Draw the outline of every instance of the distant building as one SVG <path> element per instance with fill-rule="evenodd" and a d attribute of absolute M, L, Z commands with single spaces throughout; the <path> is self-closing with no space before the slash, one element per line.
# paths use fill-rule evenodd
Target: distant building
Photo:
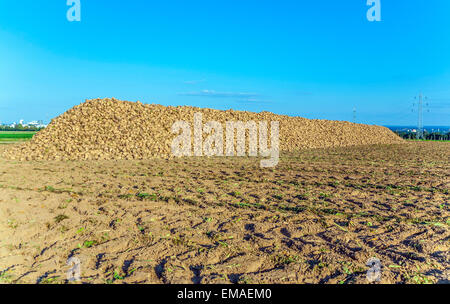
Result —
<path fill-rule="evenodd" d="M 29 122 L 25 125 L 29 127 L 34 127 L 38 128 L 40 124 L 39 123 L 38 121 L 33 121 Z"/>
<path fill-rule="evenodd" d="M 42 122 L 44 121 L 40 120 L 37 120 L 26 123 L 22 118 L 19 122 L 20 123 L 14 122 L 10 124 L 5 124 L 7 123 L 1 124 L 0 122 L 0 126 L 6 126 L 11 128 L 15 128 L 19 126 L 20 125 L 26 128 L 26 127 L 33 128 L 44 128 L 48 126 Z"/>

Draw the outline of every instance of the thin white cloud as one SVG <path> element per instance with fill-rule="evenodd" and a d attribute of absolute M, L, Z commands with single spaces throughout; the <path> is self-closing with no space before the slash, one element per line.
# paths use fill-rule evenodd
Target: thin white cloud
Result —
<path fill-rule="evenodd" d="M 206 80 L 207 79 L 203 79 L 199 80 L 191 80 L 183 81 L 184 84 L 194 85 L 205 82 Z"/>
<path fill-rule="evenodd" d="M 249 104 L 257 104 L 266 103 L 270 103 L 273 101 L 260 99 L 259 98 L 255 98 L 251 97 L 253 98 L 246 98 L 237 100 L 238 103 Z"/>
<path fill-rule="evenodd" d="M 201 91 L 179 93 L 177 94 L 183 96 L 201 97 L 222 98 L 245 98 L 243 99 L 254 98 L 260 96 L 260 95 L 256 93 L 238 92 L 219 92 L 212 90 L 203 90 Z"/>

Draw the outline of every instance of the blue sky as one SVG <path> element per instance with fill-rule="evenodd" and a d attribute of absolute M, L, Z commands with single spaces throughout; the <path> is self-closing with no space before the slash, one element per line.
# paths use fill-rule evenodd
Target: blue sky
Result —
<path fill-rule="evenodd" d="M 309 1 L 291 0 L 246 0 L 138 1 L 81 0 L 81 22 L 68 22 L 66 0 L 0 0 L 0 122 L 41 119 L 47 121 L 86 99 L 108 97 L 168 105 L 189 105 L 222 109 L 265 111 L 311 118 L 351 121 L 353 108 L 357 108 L 357 122 L 384 125 L 415 125 L 417 113 L 411 111 L 415 96 L 421 91 L 429 97 L 429 111 L 424 114 L 424 125 L 450 125 L 450 0 L 381 0 L 382 22 L 369 22 L 366 17 L 368 7 L 365 0 L 340 1 L 332 0 Z"/>

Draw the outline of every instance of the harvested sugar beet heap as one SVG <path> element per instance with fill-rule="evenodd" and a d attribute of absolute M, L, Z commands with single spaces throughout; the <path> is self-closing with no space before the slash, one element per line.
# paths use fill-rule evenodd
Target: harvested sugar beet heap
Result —
<path fill-rule="evenodd" d="M 193 124 L 194 113 L 202 113 L 204 122 L 209 121 L 219 121 L 225 126 L 225 121 L 267 121 L 270 126 L 270 121 L 279 121 L 280 151 L 293 151 L 301 149 L 374 144 L 388 144 L 404 142 L 398 136 L 385 127 L 364 125 L 341 121 L 311 120 L 299 117 L 293 117 L 264 112 L 258 113 L 229 110 L 225 111 L 184 106 L 176 107 L 125 101 L 121 101 L 113 98 L 88 100 L 52 120 L 48 127 L 36 134 L 31 141 L 18 145 L 13 146 L 5 150 L 3 157 L 8 159 L 31 160 L 108 160 L 131 159 L 172 158 L 171 148 L 172 140 L 178 135 L 171 132 L 173 123 L 180 120 Z"/>

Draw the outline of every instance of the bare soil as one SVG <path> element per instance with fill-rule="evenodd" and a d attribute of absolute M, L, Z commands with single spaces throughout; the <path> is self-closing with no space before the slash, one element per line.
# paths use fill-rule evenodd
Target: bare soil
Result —
<path fill-rule="evenodd" d="M 450 195 L 450 143 L 428 142 L 411 142 L 403 144 L 312 149 L 281 154 L 279 166 L 269 169 L 261 169 L 257 158 L 186 158 L 171 160 L 49 161 L 24 161 L 0 160 L 0 283 L 66 283 L 67 261 L 72 256 L 81 260 L 81 283 L 366 283 L 367 261 L 372 257 L 378 257 L 383 265 L 380 283 L 449 283 Z"/>

